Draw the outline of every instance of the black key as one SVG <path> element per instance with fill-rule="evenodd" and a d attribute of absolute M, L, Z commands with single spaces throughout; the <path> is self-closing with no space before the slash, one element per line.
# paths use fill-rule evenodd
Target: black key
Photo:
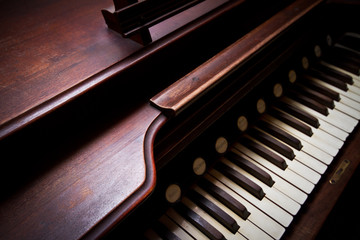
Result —
<path fill-rule="evenodd" d="M 215 219 L 228 229 L 231 232 L 235 234 L 240 227 L 234 219 L 220 208 L 212 202 L 194 190 L 190 190 L 188 193 L 189 198 L 206 212 Z"/>
<path fill-rule="evenodd" d="M 315 82 L 309 78 L 303 78 L 302 81 L 302 83 L 306 86 L 323 94 L 326 96 L 327 96 L 335 101 L 340 101 L 340 94 L 337 92 L 327 87 Z"/>
<path fill-rule="evenodd" d="M 251 150 L 264 158 L 278 167 L 283 170 L 284 170 L 287 168 L 287 164 L 285 160 L 281 157 L 265 147 L 251 140 L 252 139 L 245 138 L 243 142 L 242 140 L 242 144 L 249 148 Z"/>
<path fill-rule="evenodd" d="M 356 37 L 346 34 L 339 40 L 339 43 L 350 48 L 355 50 L 359 52 L 360 52 L 360 39 Z"/>
<path fill-rule="evenodd" d="M 302 147 L 301 141 L 279 128 L 271 124 L 261 120 L 257 124 L 258 127 L 272 135 L 277 138 L 281 140 L 291 146 L 300 151 Z"/>
<path fill-rule="evenodd" d="M 321 125 L 320 124 L 317 118 L 305 111 L 289 104 L 282 102 L 278 102 L 277 107 L 278 105 L 280 109 L 289 114 L 294 116 L 295 117 L 316 128 L 317 128 Z"/>
<path fill-rule="evenodd" d="M 161 238 L 169 240 L 181 240 L 180 238 L 176 236 L 173 232 L 169 231 L 162 223 L 158 222 L 157 222 L 153 225 L 153 229 Z"/>
<path fill-rule="evenodd" d="M 311 127 L 310 127 L 293 117 L 280 111 L 273 109 L 270 113 L 271 115 L 296 129 L 301 132 L 311 137 L 313 133 Z M 286 111 L 290 113 L 290 114 L 294 113 L 297 114 L 296 110 L 298 109 L 288 105 L 284 105 L 284 111 Z M 319 126 L 320 125 L 317 119 L 316 120 Z M 314 120 L 310 119 L 313 121 L 316 121 Z"/>
<path fill-rule="evenodd" d="M 190 209 L 182 203 L 178 203 L 174 208 L 177 212 L 192 224 L 197 228 L 209 238 L 213 240 L 225 240 L 225 238 L 222 234 L 221 232 L 220 232 L 204 219 L 199 215 Z"/>
<path fill-rule="evenodd" d="M 312 99 L 301 94 L 300 94 L 296 91 L 290 91 L 288 96 L 294 100 L 322 114 L 326 116 L 329 114 L 327 107 Z"/>
<path fill-rule="evenodd" d="M 256 139 L 261 142 L 265 145 L 279 153 L 291 160 L 295 159 L 295 155 L 292 149 L 286 145 L 275 139 L 273 137 L 266 134 L 256 129 L 253 128 L 248 131 L 248 132 L 250 135 Z"/>
<path fill-rule="evenodd" d="M 219 187 L 215 185 L 209 181 L 203 178 L 202 177 L 197 184 L 202 188 L 208 192 L 214 197 L 227 207 L 237 214 L 238 215 L 245 220 L 250 214 L 247 210 L 245 206 L 239 202 L 234 198 L 226 192 Z"/>
<path fill-rule="evenodd" d="M 303 84 L 297 84 L 297 86 L 296 90 L 300 93 L 314 100 L 327 107 L 331 109 L 334 109 L 335 107 L 334 100 L 327 96 L 315 90 L 314 90 L 302 85 Z"/>
<path fill-rule="evenodd" d="M 336 87 L 344 91 L 347 91 L 348 89 L 347 84 L 343 81 L 340 80 L 330 75 L 328 75 L 319 71 L 317 71 L 314 69 L 310 69 L 308 73 L 310 77 L 313 77 L 327 83 Z"/>
<path fill-rule="evenodd" d="M 355 61 L 352 60 L 354 59 L 338 56 L 340 55 L 332 54 L 334 55 L 330 55 L 324 56 L 324 60 L 329 63 L 343 69 L 356 75 L 359 75 L 360 73 L 360 69 L 359 64 Z"/>
<path fill-rule="evenodd" d="M 226 154 L 226 158 L 233 162 L 235 164 L 249 173 L 267 185 L 271 187 L 275 183 L 270 175 L 266 172 L 251 162 L 231 151 Z"/>
<path fill-rule="evenodd" d="M 230 179 L 243 188 L 249 192 L 257 198 L 261 200 L 265 195 L 262 188 L 255 183 L 238 172 L 230 167 L 223 163 L 219 162 L 220 163 L 216 164 L 215 168 Z"/>
<path fill-rule="evenodd" d="M 342 59 L 346 59 L 350 61 L 351 61 L 358 66 L 360 66 L 360 55 L 357 53 L 348 49 L 346 49 L 339 47 L 335 47 L 331 50 L 331 54 L 337 56 Z"/>
<path fill-rule="evenodd" d="M 318 71 L 322 72 L 328 75 L 330 75 L 344 82 L 352 85 L 354 82 L 351 76 L 348 75 L 344 73 L 328 67 L 326 65 L 320 64 L 318 64 L 313 67 L 313 68 Z"/>

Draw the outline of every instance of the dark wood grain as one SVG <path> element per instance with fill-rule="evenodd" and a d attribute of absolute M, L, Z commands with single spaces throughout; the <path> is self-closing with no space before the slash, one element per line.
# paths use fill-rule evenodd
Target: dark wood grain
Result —
<path fill-rule="evenodd" d="M 111 218 L 119 219 L 131 209 L 133 204 L 138 202 L 149 194 L 155 183 L 155 177 L 153 159 L 148 159 L 149 162 L 145 163 L 144 144 L 152 144 L 154 137 L 154 130 L 148 137 L 150 141 L 144 139 L 150 125 L 159 116 L 159 111 L 145 104 L 136 111 L 128 115 L 105 131 L 81 146 L 70 156 L 64 156 L 54 168 L 48 169 L 46 173 L 35 181 L 29 182 L 27 187 L 14 195 L 1 204 L 1 217 L 0 232 L 2 237 L 6 239 L 40 239 L 47 238 L 50 232 L 52 238 L 73 239 L 79 238 L 92 229 L 111 212 L 115 212 L 118 207 L 122 207 L 118 204 L 123 202 L 149 180 L 148 188 L 126 208 L 119 211 Z M 108 224 L 102 223 L 102 229 L 99 234 L 114 224 L 111 220 Z M 151 145 L 145 148 L 152 149 Z"/>
<path fill-rule="evenodd" d="M 323 1 L 297 1 L 279 13 L 274 16 L 264 23 L 208 61 L 204 64 L 178 81 L 151 99 L 152 103 L 157 107 L 171 114 L 178 114 L 191 103 L 204 93 L 218 84 L 227 76 L 241 65 L 244 60 L 254 54 L 268 43 L 293 23 Z"/>
<path fill-rule="evenodd" d="M 0 60 L 0 127 L 17 117 L 53 98 L 65 91 L 75 86 L 97 73 L 112 65 L 140 48 L 136 43 L 124 39 L 117 34 L 107 29 L 100 12 L 100 8 L 112 5 L 111 0 L 99 1 L 43 1 L 39 0 L 26 3 L 19 1 L 1 1 L 0 6 L 0 28 L 1 36 L 0 47 L 1 51 Z"/>

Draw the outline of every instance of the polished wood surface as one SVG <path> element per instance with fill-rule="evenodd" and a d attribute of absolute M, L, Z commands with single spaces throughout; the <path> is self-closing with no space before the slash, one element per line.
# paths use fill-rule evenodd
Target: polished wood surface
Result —
<path fill-rule="evenodd" d="M 0 74 L 0 150 L 3 161 L 3 173 L 0 177 L 2 192 L 0 200 L 0 239 L 38 239 L 51 238 L 70 239 L 102 237 L 149 196 L 156 183 L 156 172 L 154 154 L 154 143 L 157 133 L 169 119 L 163 113 L 167 108 L 176 113 L 197 98 L 199 88 L 211 88 L 210 84 L 203 82 L 187 91 L 181 88 L 175 90 L 181 92 L 169 106 L 164 106 L 156 101 L 151 106 L 148 99 L 204 62 L 241 37 L 250 44 L 259 43 L 241 54 L 250 54 L 233 60 L 237 63 L 263 47 L 274 35 L 255 27 L 282 9 L 283 5 L 270 11 L 265 7 L 259 10 L 259 16 L 250 16 L 234 13 L 232 9 L 238 7 L 244 1 L 233 1 L 170 34 L 167 29 L 158 29 L 164 37 L 145 47 L 121 36 L 107 28 L 99 10 L 112 5 L 110 0 L 97 1 L 37 0 L 26 3 L 14 0 L 0 2 Z M 277 15 L 276 24 L 270 20 L 262 27 L 280 31 L 322 1 L 297 1 L 282 14 Z M 234 33 L 231 26 L 221 28 L 223 19 L 216 21 L 225 14 L 227 21 L 238 20 L 241 31 Z M 255 28 L 259 35 L 246 34 Z M 172 24 L 177 25 L 179 20 L 178 15 Z M 217 35 L 212 32 L 213 26 L 217 27 Z M 209 123 L 217 118 L 211 114 Z M 314 231 L 309 226 L 303 231 Z M 249 39 L 255 36 L 256 42 Z M 295 13 L 296 17 L 286 15 Z"/>
<path fill-rule="evenodd" d="M 277 14 L 226 49 L 208 61 L 200 67 L 196 69 L 151 99 L 152 103 L 160 109 L 169 112 L 170 115 L 176 115 L 184 109 L 188 105 L 196 100 L 200 96 L 210 89 L 218 84 L 223 79 L 240 66 L 245 60 L 249 58 L 271 41 L 292 24 L 322 2 L 322 0 L 314 1 L 298 1 L 290 5 L 285 9 Z"/>
<path fill-rule="evenodd" d="M 100 12 L 101 8 L 112 5 L 111 0 L 99 1 L 38 1 L 25 2 L 19 1 L 1 1 L 0 6 L 0 26 L 1 36 L 0 47 L 1 51 L 0 62 L 1 66 L 0 71 L 1 76 L 0 85 L 0 137 L 7 135 L 15 129 L 35 120 L 46 111 L 69 100 L 74 94 L 67 96 L 60 100 L 60 96 L 64 96 L 69 89 L 76 88 L 78 92 L 85 89 L 79 89 L 80 85 L 84 86 L 85 84 L 96 85 L 100 80 L 90 83 L 88 79 L 139 49 L 139 45 L 123 38 L 117 34 L 107 29 Z M 12 124 L 11 129 L 6 129 Z M 15 123 L 16 118 L 20 120 Z M 52 100 L 57 97 L 57 101 Z"/>

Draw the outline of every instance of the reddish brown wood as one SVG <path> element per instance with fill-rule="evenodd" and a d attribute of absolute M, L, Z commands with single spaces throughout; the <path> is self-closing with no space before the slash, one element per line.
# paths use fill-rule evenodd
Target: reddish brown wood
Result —
<path fill-rule="evenodd" d="M 155 183 L 155 169 L 151 154 L 145 161 L 144 150 L 144 143 L 147 149 L 152 149 L 153 140 L 157 129 L 164 123 L 165 119 L 160 119 L 153 130 L 147 135 L 148 141 L 145 137 L 149 127 L 159 115 L 159 111 L 146 104 L 131 113 L 127 112 L 123 119 L 117 122 L 77 150 L 75 154 L 63 157 L 55 168 L 48 169 L 46 173 L 35 181 L 29 182 L 25 189 L 12 196 L 0 205 L 1 213 L 0 235 L 6 239 L 39 239 L 48 238 L 50 233 L 51 238 L 72 239 L 79 238 L 91 230 L 95 233 L 90 236 L 101 234 L 120 219 L 149 194 Z M 139 191 L 144 184 L 148 185 L 141 194 L 128 204 L 126 200 L 135 193 Z M 112 219 L 103 221 L 98 229 L 97 224 L 110 214 Z M 121 203 L 126 203 L 127 207 L 123 208 Z"/>
<path fill-rule="evenodd" d="M 30 110 L 57 96 L 61 93 L 77 85 L 90 77 L 112 65 L 140 48 L 138 44 L 132 42 L 107 29 L 100 12 L 100 8 L 112 5 L 111 0 L 99 1 L 66 1 L 35 1 L 25 4 L 20 1 L 1 1 L 0 6 L 0 30 L 1 34 L 0 49 L 0 73 L 1 77 L 0 82 L 0 128 L 15 118 L 23 115 Z M 26 118 L 15 125 L 20 125 L 30 120 Z"/>
<path fill-rule="evenodd" d="M 293 23 L 323 1 L 319 0 L 317 1 L 307 0 L 304 1 L 296 1 L 284 10 L 280 12 L 233 44 L 181 79 L 151 99 L 152 103 L 157 107 L 172 114 L 177 114 L 193 101 L 220 82 L 225 77 L 238 68 L 241 63 L 263 47 Z"/>

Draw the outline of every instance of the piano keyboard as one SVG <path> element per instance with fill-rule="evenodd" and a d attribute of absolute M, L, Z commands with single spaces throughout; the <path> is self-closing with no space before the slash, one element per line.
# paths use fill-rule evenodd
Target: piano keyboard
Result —
<path fill-rule="evenodd" d="M 285 91 L 283 85 L 279 83 L 274 84 L 273 94 L 278 100 L 269 107 L 263 98 L 257 100 L 257 110 L 262 116 L 252 125 L 245 115 L 240 114 L 237 120 L 238 128 L 242 134 L 235 142 L 231 143 L 224 137 L 219 137 L 214 145 L 219 155 L 215 164 L 206 170 L 206 157 L 197 157 L 193 164 L 194 174 L 203 176 L 183 195 L 180 187 L 175 184 L 168 187 L 166 193 L 167 200 L 173 204 L 145 233 L 146 239 L 280 239 L 327 169 L 360 119 L 360 34 L 348 33 L 344 36 L 358 43 L 357 48 L 340 43 L 335 44 L 331 53 L 323 56 L 319 46 L 315 46 L 315 55 L 319 60 L 311 66 L 306 58 L 301 59 L 305 74 L 298 74 L 293 70 L 289 70 L 289 79 L 285 82 L 291 82 L 292 86 L 289 91 Z"/>

